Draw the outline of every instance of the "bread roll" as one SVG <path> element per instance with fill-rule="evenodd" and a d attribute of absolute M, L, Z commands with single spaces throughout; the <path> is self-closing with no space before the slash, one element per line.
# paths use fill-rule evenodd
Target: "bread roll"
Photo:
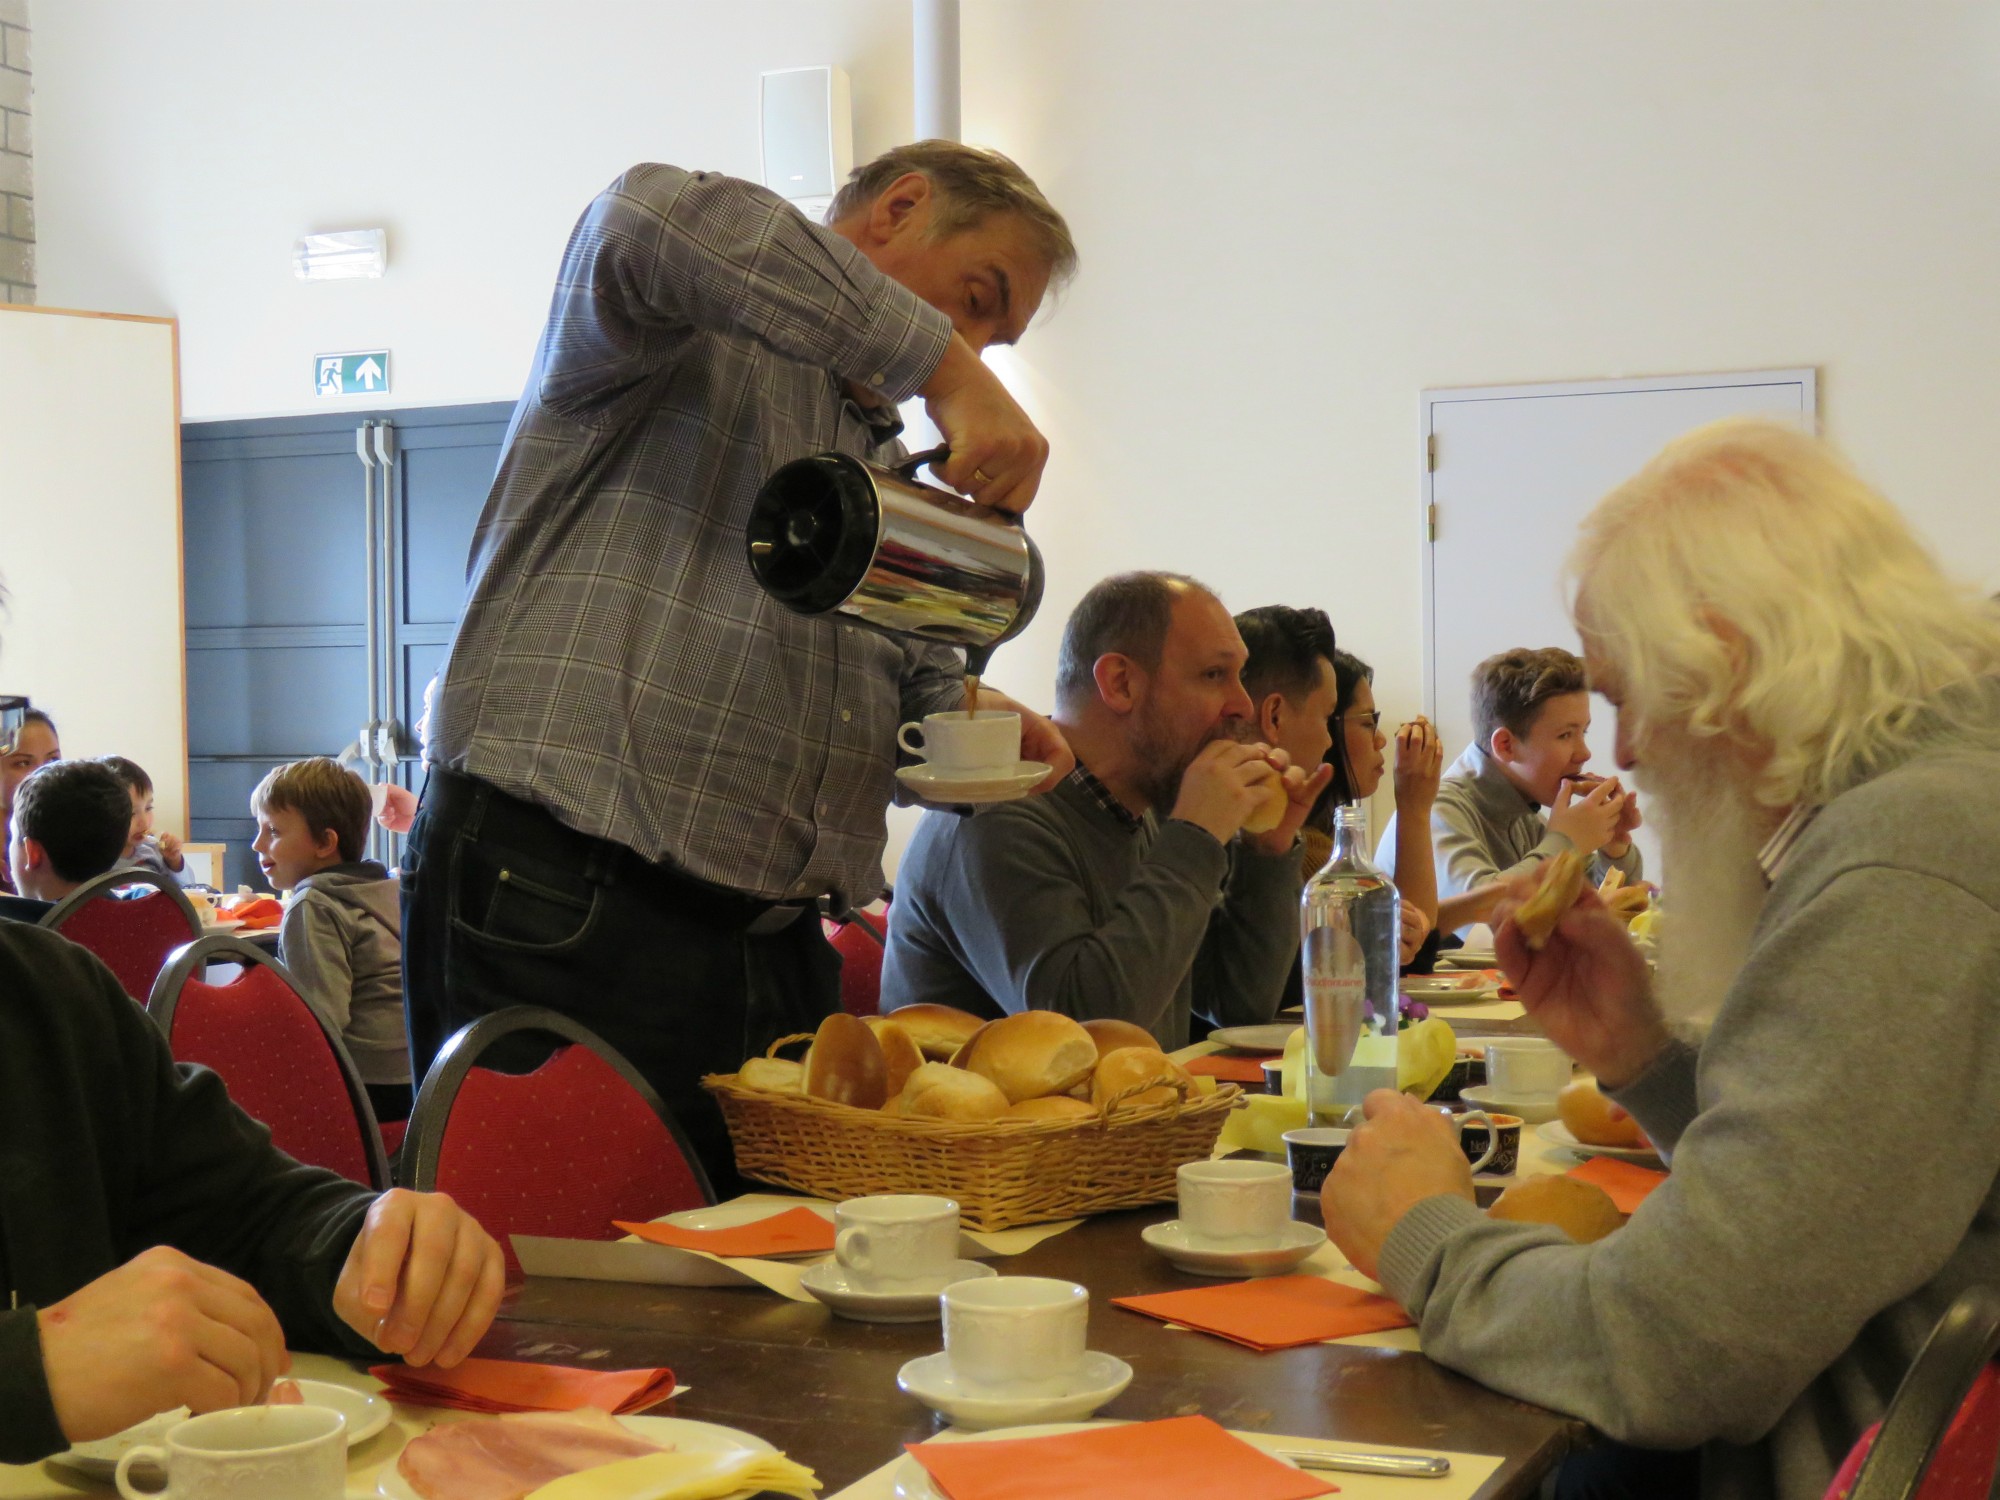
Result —
<path fill-rule="evenodd" d="M 1065 1095 L 1057 1095 L 1026 1100 L 1011 1106 L 1007 1118 L 1033 1120 L 1057 1120 L 1072 1121 L 1093 1120 L 1098 1118 L 1098 1111 L 1087 1102 Z"/>
<path fill-rule="evenodd" d="M 891 1019 L 883 1017 L 864 1018 L 883 1052 L 887 1071 L 887 1091 L 890 1098 L 900 1094 L 909 1076 L 925 1060 L 917 1044 L 907 1030 Z"/>
<path fill-rule="evenodd" d="M 1151 1048 L 1157 1051 L 1161 1049 L 1157 1040 L 1149 1031 L 1133 1023 L 1115 1019 L 1094 1019 L 1082 1022 L 1084 1030 L 1092 1037 L 1100 1058 L 1112 1051 L 1125 1047 Z"/>
<path fill-rule="evenodd" d="M 929 1062 L 920 1065 L 910 1076 L 902 1094 L 899 1112 L 906 1117 L 954 1120 L 988 1120 L 1006 1115 L 1010 1103 L 998 1086 L 982 1076 L 941 1063 Z"/>
<path fill-rule="evenodd" d="M 994 1021 L 982 1029 L 968 1046 L 961 1066 L 996 1083 L 1012 1103 L 1066 1091 L 1089 1076 L 1097 1063 L 1097 1048 L 1089 1033 L 1074 1019 L 1054 1012 L 1030 1010 Z"/>
<path fill-rule="evenodd" d="M 1651 1145 L 1634 1117 L 1603 1095 L 1594 1080 L 1578 1079 L 1565 1086 L 1557 1095 L 1558 1113 L 1563 1124 L 1579 1142 L 1589 1145 L 1635 1149 L 1650 1149 Z"/>
<path fill-rule="evenodd" d="M 1547 1175 L 1528 1178 L 1505 1190 L 1487 1211 L 1491 1218 L 1554 1225 L 1578 1243 L 1593 1243 L 1621 1227 L 1624 1220 L 1609 1195 L 1596 1185 L 1560 1175 Z"/>
<path fill-rule="evenodd" d="M 802 1092 L 804 1069 L 800 1062 L 785 1059 L 766 1057 L 756 1057 L 745 1061 L 737 1076 L 738 1083 L 744 1086 L 768 1091 L 794 1094 Z"/>
<path fill-rule="evenodd" d="M 878 1109 L 888 1097 L 886 1058 L 872 1031 L 859 1018 L 838 1011 L 821 1022 L 805 1060 L 803 1092 L 808 1096 L 866 1109 Z"/>
<path fill-rule="evenodd" d="M 938 1004 L 920 1003 L 901 1007 L 880 1018 L 892 1021 L 907 1032 L 927 1060 L 946 1061 L 984 1024 L 980 1018 L 962 1010 Z"/>
<path fill-rule="evenodd" d="M 963 1069 L 969 1066 L 969 1062 L 991 1022 L 985 1022 L 971 1034 L 962 1045 L 957 1048 L 947 1060 L 951 1066 Z"/>
<path fill-rule="evenodd" d="M 1290 801 L 1282 775 L 1266 762 L 1261 768 L 1264 774 L 1260 781 L 1262 799 L 1252 810 L 1242 823 L 1242 831 L 1251 834 L 1262 834 L 1275 829 L 1285 816 Z"/>
<path fill-rule="evenodd" d="M 1114 1050 L 1099 1061 L 1093 1074 L 1092 1101 L 1101 1111 L 1117 1100 L 1116 1108 L 1144 1108 L 1175 1103 L 1185 1098 L 1191 1087 L 1190 1078 L 1182 1068 L 1154 1048 L 1131 1047 Z"/>
<path fill-rule="evenodd" d="M 1587 860 L 1580 852 L 1569 848 L 1544 863 L 1539 884 L 1533 892 L 1515 911 L 1512 920 L 1530 949 L 1537 952 L 1545 946 L 1563 915 L 1577 900 L 1585 884 Z"/>

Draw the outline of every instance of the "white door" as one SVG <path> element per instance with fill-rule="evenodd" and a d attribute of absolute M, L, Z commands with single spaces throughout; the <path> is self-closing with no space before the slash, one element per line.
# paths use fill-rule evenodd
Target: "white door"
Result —
<path fill-rule="evenodd" d="M 1582 518 L 1604 494 L 1635 472 L 1671 438 L 1699 425 L 1733 415 L 1760 414 L 1791 418 L 1812 431 L 1816 415 L 1816 372 L 1809 369 L 1624 381 L 1426 391 L 1422 401 L 1430 461 L 1425 488 L 1432 521 L 1425 587 L 1427 709 L 1443 734 L 1448 764 L 1471 740 L 1469 676 L 1476 663 L 1511 647 L 1579 646 L 1561 594 L 1560 572 Z M 1606 775 L 1612 770 L 1611 711 L 1600 697 L 1593 706 L 1592 769 Z M 1648 875 L 1659 878 L 1658 850 L 1641 830 Z"/>

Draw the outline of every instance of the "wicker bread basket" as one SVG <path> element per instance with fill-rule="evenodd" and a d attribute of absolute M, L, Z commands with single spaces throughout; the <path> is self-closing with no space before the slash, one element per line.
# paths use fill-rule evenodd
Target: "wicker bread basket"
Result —
<path fill-rule="evenodd" d="M 1242 1091 L 1230 1084 L 1184 1102 L 1144 1108 L 1129 1105 L 1097 1120 L 959 1122 L 894 1116 L 812 1098 L 745 1087 L 732 1075 L 712 1075 L 702 1080 L 720 1104 L 733 1140 L 737 1169 L 742 1175 L 837 1201 L 874 1193 L 913 1192 L 939 1194 L 958 1201 L 964 1226 L 985 1232 L 1174 1199 L 1179 1165 L 1207 1158 Z"/>

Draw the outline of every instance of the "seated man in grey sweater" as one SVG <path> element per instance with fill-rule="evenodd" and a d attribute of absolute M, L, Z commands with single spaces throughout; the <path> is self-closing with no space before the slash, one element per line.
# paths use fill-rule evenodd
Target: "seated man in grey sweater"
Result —
<path fill-rule="evenodd" d="M 1416 1317 L 1427 1354 L 1506 1393 L 1582 1416 L 1614 1439 L 1659 1450 L 1698 1447 L 1702 1495 L 1818 1500 L 1848 1449 L 1883 1408 L 1941 1312 L 1967 1284 L 2000 1281 L 2000 1014 L 2000 797 L 2000 610 L 1944 576 L 1898 514 L 1819 441 L 1775 425 L 1735 421 L 1686 435 L 1603 502 L 1583 526 L 1575 613 L 1594 684 L 1619 707 L 1618 763 L 1644 777 L 1665 835 L 1667 893 L 1658 988 L 1617 922 L 1587 890 L 1539 952 L 1527 951 L 1505 900 L 1498 911 L 1498 954 L 1534 1020 L 1632 1113 L 1671 1161 L 1672 1173 L 1608 1239 L 1579 1246 L 1551 1228 L 1490 1220 L 1478 1211 L 1456 1138 L 1414 1101 L 1378 1091 L 1324 1190 L 1325 1220 L 1339 1247 Z M 1669 1028 L 1690 1015 L 1714 1019 L 1698 1049 Z"/>
<path fill-rule="evenodd" d="M 1252 741 L 1252 705 L 1239 678 L 1247 653 L 1230 614 L 1209 589 L 1177 574 L 1129 573 L 1104 580 L 1084 595 L 1067 623 L 1059 661 L 1055 720 L 1078 757 L 1077 771 L 1045 796 L 1007 803 L 969 817 L 934 811 L 925 816 L 899 867 L 882 979 L 883 1008 L 938 1001 L 991 1017 L 1032 1008 L 1135 1022 L 1170 1049 L 1186 1044 L 1194 1012 L 1223 1025 L 1270 1021 L 1299 942 L 1299 827 L 1331 770 L 1294 768 L 1283 751 Z M 1282 821 L 1263 835 L 1239 834 L 1274 766 L 1282 772 L 1288 800 Z"/>

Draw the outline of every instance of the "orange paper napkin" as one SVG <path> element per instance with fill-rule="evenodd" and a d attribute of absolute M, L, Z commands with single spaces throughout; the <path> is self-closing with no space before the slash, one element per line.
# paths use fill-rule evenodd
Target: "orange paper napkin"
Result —
<path fill-rule="evenodd" d="M 832 1251 L 835 1241 L 834 1227 L 825 1217 L 801 1206 L 737 1226 L 707 1230 L 685 1229 L 662 1223 L 613 1221 L 616 1228 L 652 1243 L 731 1257 L 788 1256 Z"/>
<path fill-rule="evenodd" d="M 1667 1173 L 1611 1158 L 1595 1157 L 1569 1170 L 1566 1175 L 1593 1184 L 1606 1192 L 1620 1212 L 1630 1215 L 1649 1194 L 1667 1180 Z"/>
<path fill-rule="evenodd" d="M 258 895 L 247 898 L 226 898 L 218 903 L 218 910 L 222 918 L 239 921 L 247 928 L 253 930 L 277 927 L 282 923 L 283 905 L 277 898 Z"/>
<path fill-rule="evenodd" d="M 1292 1275 L 1230 1283 L 1190 1290 L 1113 1299 L 1118 1306 L 1216 1335 L 1264 1352 L 1411 1325 L 1412 1321 L 1393 1300 L 1316 1276 Z"/>
<path fill-rule="evenodd" d="M 1175 1500 L 1208 1500 L 1223 1494 L 1234 1500 L 1301 1500 L 1336 1492 L 1338 1487 L 1285 1464 L 1231 1434 L 1208 1418 L 1196 1416 L 1086 1430 L 1053 1436 L 972 1443 L 907 1444 L 909 1452 L 951 1500 Z"/>
<path fill-rule="evenodd" d="M 1259 1084 L 1265 1079 L 1261 1058 L 1217 1055 L 1208 1055 L 1192 1059 L 1182 1065 L 1185 1071 L 1191 1075 L 1208 1076 L 1229 1082 Z"/>
<path fill-rule="evenodd" d="M 616 1414 L 638 1413 L 667 1399 L 676 1387 L 674 1372 L 664 1368 L 599 1370 L 472 1357 L 451 1370 L 386 1363 L 369 1371 L 384 1383 L 391 1401 L 491 1414 L 536 1411 L 570 1411 L 592 1406 Z"/>

